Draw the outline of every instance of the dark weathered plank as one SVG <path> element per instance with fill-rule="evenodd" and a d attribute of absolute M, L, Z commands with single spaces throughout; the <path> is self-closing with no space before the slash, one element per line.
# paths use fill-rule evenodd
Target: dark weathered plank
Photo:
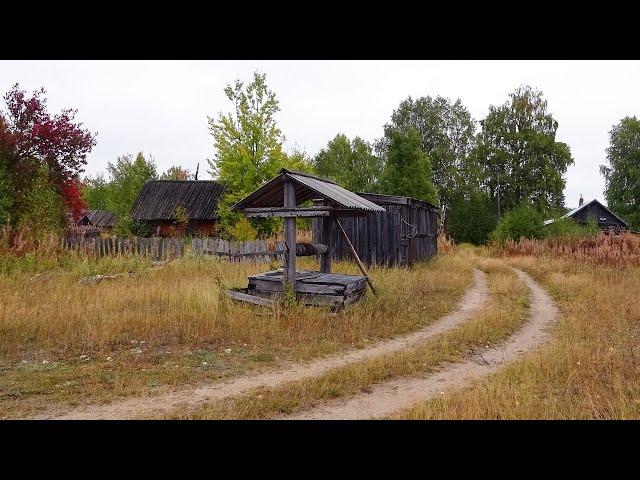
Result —
<path fill-rule="evenodd" d="M 226 290 L 225 292 L 227 296 L 235 300 L 254 304 L 273 308 L 275 305 L 275 301 L 270 299 L 256 296 L 234 290 Z"/>

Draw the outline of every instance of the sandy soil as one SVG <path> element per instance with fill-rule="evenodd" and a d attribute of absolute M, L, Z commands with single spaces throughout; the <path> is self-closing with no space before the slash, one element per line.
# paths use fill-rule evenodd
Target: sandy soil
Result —
<path fill-rule="evenodd" d="M 421 378 L 406 378 L 389 381 L 375 386 L 368 392 L 330 402 L 292 416 L 280 417 L 284 419 L 363 419 L 386 417 L 399 410 L 413 406 L 416 402 L 426 400 L 452 390 L 466 387 L 473 382 L 494 372 L 503 366 L 544 343 L 550 337 L 549 326 L 557 320 L 558 310 L 551 298 L 530 276 L 519 270 L 514 269 L 520 278 L 526 283 L 530 290 L 530 307 L 529 318 L 525 325 L 500 346 L 474 355 L 461 363 L 442 364 L 438 372 Z"/>
<path fill-rule="evenodd" d="M 489 297 L 486 275 L 481 271 L 474 269 L 474 285 L 464 295 L 455 311 L 408 335 L 376 343 L 368 347 L 326 357 L 305 364 L 291 364 L 262 373 L 237 377 L 210 385 L 173 391 L 165 394 L 155 396 L 129 399 L 110 404 L 79 407 L 65 412 L 51 413 L 38 417 L 50 419 L 115 419 L 142 418 L 170 411 L 179 406 L 196 407 L 200 404 L 241 394 L 258 387 L 276 387 L 285 383 L 322 375 L 330 370 L 363 360 L 417 346 L 429 338 L 452 328 L 471 317 L 485 305 Z"/>

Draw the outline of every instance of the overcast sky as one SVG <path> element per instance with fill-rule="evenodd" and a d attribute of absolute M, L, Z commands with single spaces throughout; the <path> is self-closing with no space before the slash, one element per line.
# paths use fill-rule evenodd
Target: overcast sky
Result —
<path fill-rule="evenodd" d="M 581 192 L 587 200 L 594 198 L 603 199 L 603 181 L 598 168 L 605 159 L 609 129 L 626 115 L 640 115 L 640 61 L 263 61 L 0 61 L 0 89 L 4 94 L 16 81 L 30 92 L 44 85 L 47 91 L 49 111 L 56 114 L 61 108 L 78 108 L 77 119 L 92 132 L 98 132 L 97 145 L 88 157 L 87 174 L 103 173 L 108 162 L 121 155 L 142 151 L 155 159 L 160 172 L 177 163 L 193 172 L 200 161 L 200 179 L 209 178 L 206 159 L 213 156 L 212 139 L 208 130 L 207 118 L 229 110 L 231 106 L 222 89 L 236 78 L 248 82 L 255 70 L 266 73 L 268 85 L 276 92 L 281 108 L 277 121 L 286 138 L 285 149 L 300 148 L 312 156 L 339 132 L 371 141 L 383 134 L 382 128 L 399 102 L 409 96 L 442 96 L 461 99 L 476 120 L 483 119 L 490 106 L 504 103 L 509 93 L 520 85 L 528 84 L 543 90 L 549 111 L 559 123 L 557 138 L 570 146 L 575 163 L 567 172 L 566 206 L 574 207 Z"/>

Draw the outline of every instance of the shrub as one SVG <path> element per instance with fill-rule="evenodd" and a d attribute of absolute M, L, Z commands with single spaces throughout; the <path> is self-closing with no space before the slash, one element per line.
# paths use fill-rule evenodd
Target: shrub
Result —
<path fill-rule="evenodd" d="M 244 241 L 249 240 L 255 240 L 258 234 L 257 230 L 252 226 L 248 219 L 241 217 L 234 225 L 228 228 L 228 233 L 236 240 Z"/>
<path fill-rule="evenodd" d="M 600 232 L 596 221 L 592 217 L 587 225 L 580 225 L 570 218 L 559 218 L 552 223 L 544 227 L 544 237 L 550 238 L 567 237 L 588 237 L 597 236 Z"/>
<path fill-rule="evenodd" d="M 486 196 L 481 194 L 473 194 L 469 199 L 459 198 L 453 200 L 446 216 L 445 223 L 447 233 L 458 243 L 468 242 L 476 245 L 480 245 L 486 243 L 491 233 L 497 225 L 497 217 L 495 213 L 493 202 Z"/>
<path fill-rule="evenodd" d="M 502 243 L 508 239 L 517 240 L 521 238 L 541 238 L 544 236 L 543 221 L 542 216 L 534 209 L 530 205 L 523 204 L 518 207 L 506 213 L 496 228 L 491 234 L 490 240 Z"/>

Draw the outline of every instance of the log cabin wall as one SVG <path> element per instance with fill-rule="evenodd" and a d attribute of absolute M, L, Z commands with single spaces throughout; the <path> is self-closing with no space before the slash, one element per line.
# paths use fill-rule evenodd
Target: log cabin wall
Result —
<path fill-rule="evenodd" d="M 340 218 L 341 223 L 362 261 L 368 266 L 379 265 L 383 266 L 410 265 L 415 262 L 428 260 L 437 254 L 437 208 L 431 204 L 408 197 L 359 193 L 357 194 L 385 208 L 385 212 L 370 213 L 363 216 Z M 331 244 L 332 260 L 352 260 L 347 244 L 342 236 L 334 233 Z M 320 243 L 323 218 L 317 218 L 312 221 L 313 243 Z"/>

